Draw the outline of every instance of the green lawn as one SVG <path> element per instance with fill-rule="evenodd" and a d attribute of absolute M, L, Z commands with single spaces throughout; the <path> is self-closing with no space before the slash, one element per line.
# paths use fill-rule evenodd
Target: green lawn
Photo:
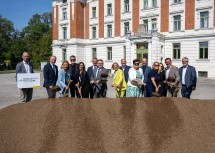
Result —
<path fill-rule="evenodd" d="M 15 73 L 15 70 L 2 70 L 4 71 L 0 71 L 0 74 L 4 74 Z M 35 69 L 34 72 L 41 72 L 41 69 Z"/>

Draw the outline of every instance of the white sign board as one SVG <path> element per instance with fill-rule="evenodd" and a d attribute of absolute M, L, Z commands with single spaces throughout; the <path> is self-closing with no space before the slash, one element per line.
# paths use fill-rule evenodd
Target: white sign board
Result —
<path fill-rule="evenodd" d="M 20 88 L 36 88 L 40 87 L 40 73 L 18 73 L 17 76 L 17 87 Z"/>

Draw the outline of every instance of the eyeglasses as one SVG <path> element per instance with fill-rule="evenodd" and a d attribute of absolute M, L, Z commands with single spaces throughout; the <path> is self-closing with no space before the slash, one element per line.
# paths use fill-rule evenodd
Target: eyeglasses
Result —
<path fill-rule="evenodd" d="M 139 66 L 139 63 L 134 63 L 134 65 Z"/>
<path fill-rule="evenodd" d="M 76 59 L 70 59 L 70 61 L 76 61 Z"/>

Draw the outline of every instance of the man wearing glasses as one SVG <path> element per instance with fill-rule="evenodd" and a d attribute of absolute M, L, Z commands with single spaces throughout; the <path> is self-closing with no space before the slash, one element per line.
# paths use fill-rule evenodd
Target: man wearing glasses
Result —
<path fill-rule="evenodd" d="M 69 70 L 70 72 L 70 78 L 72 81 L 70 85 L 70 89 L 71 97 L 72 97 L 74 98 L 76 94 L 78 91 L 77 92 L 77 87 L 74 85 L 78 83 L 78 77 L 77 79 L 78 69 L 78 64 L 76 62 L 76 57 L 73 55 L 71 55 L 70 58 L 70 62 L 71 62 Z"/>
<path fill-rule="evenodd" d="M 182 64 L 183 66 L 179 68 L 179 72 L 181 80 L 182 89 L 181 90 L 182 97 L 184 97 L 190 99 L 190 94 L 191 96 L 192 91 L 196 89 L 196 84 L 197 80 L 196 71 L 194 67 L 189 65 L 188 66 L 189 60 L 187 57 L 184 57 L 182 60 Z"/>
<path fill-rule="evenodd" d="M 101 98 L 106 97 L 107 89 L 107 85 L 106 80 L 107 82 L 108 73 L 107 69 L 106 69 L 103 67 L 104 63 L 102 59 L 99 59 L 98 62 L 98 67 L 95 69 L 94 70 L 92 75 L 90 79 L 90 84 L 93 85 L 94 91 L 94 98 Z"/>

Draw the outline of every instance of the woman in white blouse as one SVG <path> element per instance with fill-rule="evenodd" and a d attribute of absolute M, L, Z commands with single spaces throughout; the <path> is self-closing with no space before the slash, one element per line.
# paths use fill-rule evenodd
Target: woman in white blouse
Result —
<path fill-rule="evenodd" d="M 143 73 L 141 68 L 139 68 L 140 61 L 139 63 L 138 59 L 134 59 L 136 60 L 133 60 L 133 67 L 131 68 L 130 69 L 128 73 L 129 73 L 129 76 L 127 86 L 126 93 L 126 97 L 140 97 L 142 94 L 142 85 L 145 85 L 145 83 L 143 83 L 144 77 Z"/>

